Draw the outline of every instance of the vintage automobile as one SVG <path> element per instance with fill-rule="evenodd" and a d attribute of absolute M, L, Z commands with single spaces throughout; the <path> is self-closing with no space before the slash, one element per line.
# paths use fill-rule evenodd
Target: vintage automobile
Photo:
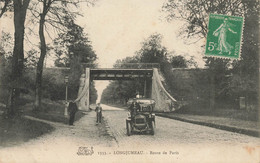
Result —
<path fill-rule="evenodd" d="M 132 101 L 136 100 L 140 107 L 130 107 L 129 111 L 130 111 L 126 120 L 126 124 L 127 134 L 129 136 L 134 133 L 149 133 L 152 135 L 154 135 L 155 117 L 155 113 L 154 115 L 153 110 L 155 106 L 155 101 L 152 99 L 143 98 L 141 99 L 133 99 Z"/>

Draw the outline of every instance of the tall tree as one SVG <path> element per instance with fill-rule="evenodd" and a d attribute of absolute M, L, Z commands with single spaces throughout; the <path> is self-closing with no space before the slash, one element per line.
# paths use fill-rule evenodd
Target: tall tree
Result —
<path fill-rule="evenodd" d="M 53 48 L 55 52 L 57 58 L 55 61 L 55 65 L 58 67 L 70 67 L 69 84 L 70 99 L 74 99 L 77 97 L 77 93 L 79 86 L 79 79 L 81 75 L 84 71 L 83 70 L 84 66 L 83 65 L 87 64 L 91 66 L 91 67 L 95 67 L 96 66 L 95 62 L 97 58 L 97 57 L 86 34 L 84 33 L 84 29 L 80 26 L 76 24 L 73 20 L 68 17 L 67 16 L 65 23 L 65 25 L 66 31 L 59 34 L 58 39 L 57 37 L 54 41 L 54 46 Z M 90 94 L 92 102 L 96 100 L 96 95 L 97 97 L 94 87 L 94 83 L 90 85 Z"/>
<path fill-rule="evenodd" d="M 229 90 L 229 94 L 232 93 L 236 95 L 235 97 L 243 96 L 246 97 L 246 104 L 248 108 L 249 103 L 257 104 L 259 95 L 258 91 L 259 89 L 259 32 L 259 1 L 255 0 L 248 1 L 242 1 L 247 9 L 244 14 L 245 20 L 245 25 L 243 35 L 243 42 L 241 60 L 232 62 L 233 69 L 231 71 L 234 77 L 229 79 L 231 79 L 230 83 L 231 90 Z"/>
<path fill-rule="evenodd" d="M 13 78 L 18 78 L 22 75 L 24 58 L 24 44 L 25 22 L 27 11 L 30 1 L 31 0 L 14 0 L 14 24 L 15 30 L 14 41 L 13 60 L 13 66 L 12 71 L 13 69 L 12 75 L 15 77 Z"/>
<path fill-rule="evenodd" d="M 35 101 L 34 106 L 35 110 L 41 109 L 40 108 L 41 102 L 42 76 L 44 60 L 46 55 L 47 49 L 45 37 L 45 29 L 46 23 L 48 23 L 52 26 L 61 31 L 65 23 L 63 18 L 66 16 L 66 17 L 70 17 L 70 19 L 74 19 L 77 14 L 77 13 L 70 11 L 70 9 L 68 8 L 74 7 L 78 7 L 79 2 L 82 2 L 79 0 L 75 0 L 77 1 L 71 0 L 41 0 L 39 2 L 42 4 L 42 8 L 40 13 L 36 11 L 35 12 L 39 14 L 40 18 L 39 23 L 39 27 L 40 47 L 40 56 L 39 60 L 37 64 L 36 75 L 36 80 Z"/>
<path fill-rule="evenodd" d="M 208 27 L 207 24 L 209 17 L 208 15 L 211 13 L 220 14 L 232 15 L 237 16 L 241 16 L 251 10 L 253 6 L 249 7 L 249 2 L 245 0 L 189 0 L 185 1 L 175 0 L 168 0 L 168 2 L 164 4 L 163 8 L 168 14 L 168 20 L 176 19 L 180 19 L 186 22 L 182 30 L 181 34 L 186 34 L 187 38 L 193 37 L 199 39 L 205 39 L 208 31 L 207 32 Z M 229 68 L 232 61 L 213 58 L 206 58 L 206 65 L 209 69 L 210 79 L 211 83 L 210 100 L 210 108 L 213 109 L 215 108 L 215 97 L 217 93 L 217 89 L 214 87 L 220 87 L 221 85 L 219 82 L 221 78 L 223 79 L 228 71 L 228 67 Z M 255 0 L 253 0 L 255 6 L 259 6 Z M 243 52 L 242 56 L 247 54 Z M 248 44 L 246 41 L 244 44 Z"/>
<path fill-rule="evenodd" d="M 181 33 L 185 35 L 188 37 L 193 37 L 198 38 L 196 37 L 205 38 L 207 34 L 208 25 L 207 27 L 207 25 L 210 13 L 231 15 L 242 16 L 245 10 L 245 7 L 242 2 L 244 0 L 188 0 L 184 1 L 178 0 L 169 0 L 163 5 L 163 10 L 167 12 L 168 14 L 167 19 L 170 20 L 177 19 L 184 20 L 185 22 L 185 26 L 180 30 L 184 31 Z"/>
<path fill-rule="evenodd" d="M 142 46 L 140 50 L 137 51 L 135 56 L 131 57 L 127 57 L 121 60 L 117 60 L 115 64 L 114 63 L 114 67 L 119 68 L 129 68 L 130 65 L 133 68 L 131 64 L 136 62 L 136 66 L 137 64 L 139 69 L 142 66 L 137 63 L 158 63 L 163 71 L 166 69 L 170 71 L 172 67 L 168 61 L 167 54 L 168 56 L 167 50 L 161 43 L 162 39 L 162 35 L 155 33 L 157 34 L 153 34 L 146 39 L 141 43 Z M 138 92 L 142 95 L 143 95 L 144 89 L 144 82 L 139 79 L 135 79 L 137 80 L 127 81 L 112 81 L 104 91 L 102 95 L 102 102 L 106 102 L 110 100 L 115 102 L 115 99 L 119 98 L 121 101 L 125 101 L 136 96 L 137 91 Z M 167 67 L 169 66 L 170 68 Z"/>
<path fill-rule="evenodd" d="M 15 0 L 13 1 L 14 15 L 14 31 L 15 29 L 14 38 L 14 46 L 12 60 L 11 87 L 7 105 L 7 114 L 12 117 L 15 113 L 15 102 L 19 95 L 21 85 L 23 84 L 21 79 L 24 66 L 24 43 L 25 23 L 27 11 L 30 1 L 31 0 Z"/>
<path fill-rule="evenodd" d="M 46 16 L 50 9 L 51 5 L 54 1 L 50 0 L 43 0 L 42 3 L 42 11 L 40 14 L 39 30 L 40 44 L 40 56 L 39 60 L 37 64 L 36 73 L 36 82 L 35 87 L 36 85 L 35 92 L 35 98 L 34 109 L 36 110 L 40 109 L 41 100 L 41 96 L 42 78 L 43 69 L 44 59 L 46 55 L 47 48 L 46 43 L 44 32 L 44 28 L 45 20 Z"/>
<path fill-rule="evenodd" d="M 141 62 L 146 63 L 162 63 L 163 60 L 167 60 L 167 49 L 163 46 L 161 45 L 162 39 L 162 35 L 158 34 L 154 34 L 152 35 L 142 43 L 142 47 L 141 48 L 137 53 L 137 54 L 140 58 Z"/>

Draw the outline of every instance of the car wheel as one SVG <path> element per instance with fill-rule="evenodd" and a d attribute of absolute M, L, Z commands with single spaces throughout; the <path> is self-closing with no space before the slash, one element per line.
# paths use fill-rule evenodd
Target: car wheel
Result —
<path fill-rule="evenodd" d="M 153 135 L 154 135 L 154 123 L 152 121 L 150 126 L 151 128 L 150 134 Z"/>
<path fill-rule="evenodd" d="M 127 134 L 129 137 L 131 134 L 131 126 L 130 122 L 126 120 L 126 124 Z"/>

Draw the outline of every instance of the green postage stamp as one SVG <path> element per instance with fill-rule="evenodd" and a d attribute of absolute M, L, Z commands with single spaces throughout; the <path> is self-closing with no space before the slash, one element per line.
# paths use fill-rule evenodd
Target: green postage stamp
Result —
<path fill-rule="evenodd" d="M 243 17 L 230 16 L 224 15 L 210 14 L 208 28 L 207 40 L 206 47 L 205 56 L 226 58 L 237 59 L 241 58 L 240 57 L 241 49 L 242 38 L 243 28 L 243 21 L 244 21 Z"/>

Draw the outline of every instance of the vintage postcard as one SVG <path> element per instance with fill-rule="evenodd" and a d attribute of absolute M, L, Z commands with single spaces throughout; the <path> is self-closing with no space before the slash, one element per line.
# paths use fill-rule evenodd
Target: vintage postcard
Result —
<path fill-rule="evenodd" d="M 259 0 L 246 1 L 242 0 L 222 1 L 205 0 L 201 1 L 188 0 L 184 1 L 176 0 L 38 0 L 0 0 L 0 163 L 48 163 L 109 162 L 113 163 L 130 162 L 156 163 L 161 162 L 194 162 L 199 163 L 217 162 L 260 163 L 259 89 Z"/>

